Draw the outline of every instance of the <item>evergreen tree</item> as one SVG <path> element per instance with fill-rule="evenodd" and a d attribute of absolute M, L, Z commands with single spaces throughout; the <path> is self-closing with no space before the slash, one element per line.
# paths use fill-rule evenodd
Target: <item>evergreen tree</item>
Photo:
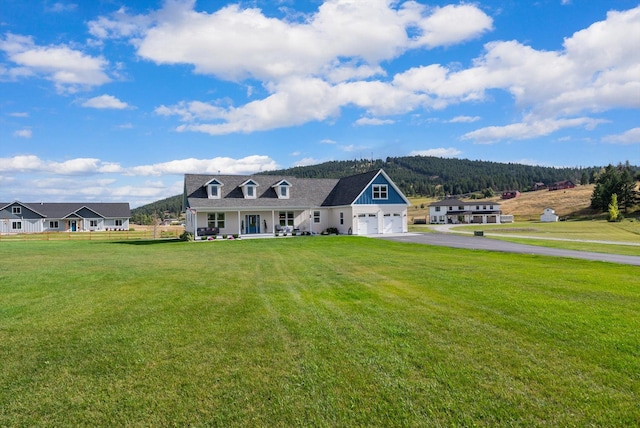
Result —
<path fill-rule="evenodd" d="M 621 219 L 618 204 L 617 193 L 616 195 L 615 193 L 611 195 L 611 202 L 608 207 L 608 221 L 611 222 L 620 221 Z"/>

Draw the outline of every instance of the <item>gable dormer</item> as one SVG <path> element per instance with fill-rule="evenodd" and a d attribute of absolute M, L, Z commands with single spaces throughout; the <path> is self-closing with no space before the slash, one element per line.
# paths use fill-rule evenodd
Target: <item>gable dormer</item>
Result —
<path fill-rule="evenodd" d="M 244 198 L 247 199 L 255 199 L 257 196 L 257 187 L 258 185 L 254 180 L 250 179 L 242 183 L 240 186 L 243 192 Z"/>
<path fill-rule="evenodd" d="M 289 199 L 290 195 L 290 191 L 291 185 L 288 181 L 284 180 L 282 180 L 277 183 L 272 186 L 272 187 L 275 191 L 278 198 L 281 199 Z"/>
<path fill-rule="evenodd" d="M 207 190 L 207 195 L 209 199 L 220 199 L 222 191 L 221 187 L 223 186 L 223 183 L 214 178 L 206 183 L 205 186 Z"/>

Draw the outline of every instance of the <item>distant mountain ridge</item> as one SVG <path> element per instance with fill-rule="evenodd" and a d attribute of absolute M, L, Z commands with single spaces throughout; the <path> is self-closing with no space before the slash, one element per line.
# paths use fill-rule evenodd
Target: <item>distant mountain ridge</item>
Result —
<path fill-rule="evenodd" d="M 590 180 L 600 167 L 588 167 L 558 168 L 494 162 L 419 156 L 408 157 L 388 157 L 384 160 L 357 160 L 331 161 L 320 164 L 263 172 L 256 175 L 287 175 L 302 178 L 340 178 L 382 168 L 407 196 L 443 197 L 447 195 L 463 195 L 490 189 L 495 192 L 506 190 L 527 191 L 538 181 L 547 184 L 564 180 L 571 180 L 577 184 Z M 132 209 L 132 221 L 148 219 L 155 214 L 162 219 L 165 215 L 176 218 L 182 212 L 182 194 Z"/>

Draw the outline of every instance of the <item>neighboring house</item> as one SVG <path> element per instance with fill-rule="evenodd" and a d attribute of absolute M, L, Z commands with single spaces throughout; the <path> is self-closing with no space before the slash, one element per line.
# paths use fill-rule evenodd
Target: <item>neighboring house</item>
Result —
<path fill-rule="evenodd" d="M 573 188 L 575 187 L 575 184 L 570 180 L 566 180 L 558 182 L 552 184 L 548 186 L 549 191 L 550 191 Z"/>
<path fill-rule="evenodd" d="M 557 222 L 559 217 L 555 214 L 555 210 L 551 208 L 547 208 L 545 209 L 544 209 L 543 213 L 540 217 L 540 221 L 543 222 Z"/>
<path fill-rule="evenodd" d="M 129 230 L 130 207 L 128 203 L 25 203 L 18 201 L 9 203 L 0 203 L 0 233 L 33 233 L 66 231 L 71 232 L 113 230 Z"/>
<path fill-rule="evenodd" d="M 197 236 L 204 234 L 203 227 L 221 234 L 256 235 L 273 235 L 276 230 L 283 230 L 319 233 L 333 227 L 341 234 L 365 235 L 407 232 L 407 207 L 411 204 L 383 170 L 379 170 L 340 179 L 314 179 L 267 175 L 240 176 L 236 175 L 204 175 L 186 174 L 184 184 L 184 203 L 186 214 L 185 230 Z"/>
<path fill-rule="evenodd" d="M 429 205 L 430 221 L 431 224 L 455 224 L 468 223 L 473 224 L 496 223 L 501 223 L 501 217 L 500 204 L 496 202 L 479 202 L 476 200 L 465 202 L 458 199 L 445 199 Z"/>
<path fill-rule="evenodd" d="M 542 182 L 535 182 L 531 188 L 532 191 L 535 191 L 545 189 L 547 186 Z"/>
<path fill-rule="evenodd" d="M 512 190 L 508 191 L 504 191 L 502 194 L 501 198 L 504 199 L 510 199 L 519 197 L 521 194 L 519 191 L 515 190 Z"/>

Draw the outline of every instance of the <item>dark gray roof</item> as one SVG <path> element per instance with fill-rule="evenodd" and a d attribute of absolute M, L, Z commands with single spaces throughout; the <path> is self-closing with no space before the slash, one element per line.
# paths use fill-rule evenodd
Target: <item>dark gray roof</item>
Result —
<path fill-rule="evenodd" d="M 231 175 L 207 175 L 185 174 L 185 192 L 187 207 L 196 208 L 212 208 L 261 207 L 266 208 L 309 207 L 320 206 L 338 182 L 338 179 L 305 179 L 286 176 L 260 175 L 247 176 Z M 208 199 L 205 184 L 213 178 L 222 183 L 220 199 Z M 250 178 L 258 185 L 256 189 L 256 199 L 245 199 L 239 186 Z M 283 180 L 285 180 L 291 185 L 288 199 L 279 199 L 273 186 Z"/>
<path fill-rule="evenodd" d="M 185 174 L 185 194 L 187 207 L 194 208 L 276 208 L 298 207 L 298 208 L 348 205 L 353 203 L 360 194 L 379 172 L 378 170 L 339 179 L 296 178 L 289 176 L 259 175 L 246 176 L 230 175 L 207 175 Z M 258 184 L 256 199 L 245 199 L 239 185 L 250 179 Z M 215 178 L 222 185 L 220 199 L 208 199 L 205 184 Z M 278 199 L 277 195 L 272 186 L 282 181 L 286 180 L 291 186 L 288 199 Z"/>
<path fill-rule="evenodd" d="M 380 172 L 378 170 L 347 177 L 340 179 L 339 181 L 322 205 L 327 206 L 335 206 L 348 205 L 354 202 L 359 195 L 376 176 Z"/>
<path fill-rule="evenodd" d="M 85 207 L 94 212 L 103 218 L 128 218 L 131 216 L 129 203 L 88 203 L 84 202 L 70 203 L 50 203 L 46 202 L 34 203 L 26 203 L 18 201 L 10 203 L 0 203 L 0 209 L 14 203 L 17 203 L 27 208 L 48 218 L 62 219 Z"/>

